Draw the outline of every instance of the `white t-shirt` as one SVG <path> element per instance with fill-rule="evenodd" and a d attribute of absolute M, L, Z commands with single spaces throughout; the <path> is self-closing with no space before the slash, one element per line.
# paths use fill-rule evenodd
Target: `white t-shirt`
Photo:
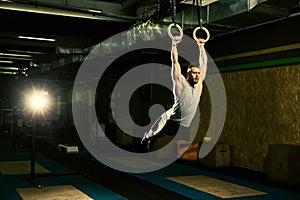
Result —
<path fill-rule="evenodd" d="M 189 127 L 194 117 L 198 107 L 202 91 L 202 83 L 197 84 L 194 88 L 191 86 L 183 75 L 179 75 L 181 80 L 184 84 L 184 88 L 180 96 L 176 96 L 174 91 L 175 101 L 173 107 L 171 108 L 169 112 L 172 111 L 172 115 L 170 116 L 170 120 L 177 122 L 181 125 L 187 127 Z"/>

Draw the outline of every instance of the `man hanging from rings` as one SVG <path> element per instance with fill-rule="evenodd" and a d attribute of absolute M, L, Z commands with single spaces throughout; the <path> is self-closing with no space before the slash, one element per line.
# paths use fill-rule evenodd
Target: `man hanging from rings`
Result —
<path fill-rule="evenodd" d="M 160 133 L 167 123 L 173 126 L 180 125 L 184 127 L 189 127 L 194 117 L 197 110 L 202 92 L 203 86 L 203 82 L 206 76 L 207 66 L 207 55 L 204 46 L 205 42 L 209 39 L 209 32 L 203 27 L 199 27 L 194 30 L 194 38 L 198 44 L 199 50 L 199 66 L 188 65 L 187 74 L 185 78 L 181 72 L 181 67 L 178 61 L 178 56 L 177 45 L 182 39 L 182 30 L 178 24 L 175 25 L 180 32 L 180 36 L 172 36 L 170 32 L 171 27 L 175 24 L 171 24 L 168 29 L 169 35 L 172 40 L 171 58 L 172 64 L 171 75 L 173 83 L 173 87 L 174 103 L 172 107 L 161 115 L 155 123 L 151 127 L 149 131 L 145 133 L 144 137 L 142 139 L 141 143 L 146 146 L 147 151 L 149 151 L 152 140 L 156 135 Z M 196 32 L 200 29 L 204 30 L 207 34 L 207 39 L 196 38 Z"/>

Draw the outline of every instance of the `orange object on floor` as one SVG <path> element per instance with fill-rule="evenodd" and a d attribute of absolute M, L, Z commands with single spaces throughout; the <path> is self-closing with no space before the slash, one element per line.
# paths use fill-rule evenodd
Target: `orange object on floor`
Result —
<path fill-rule="evenodd" d="M 198 156 L 199 148 L 200 147 L 199 143 L 196 143 L 192 144 L 187 147 L 179 148 L 178 151 L 179 155 L 182 155 L 178 158 L 185 160 L 192 161 L 196 161 L 198 160 Z M 184 151 L 184 153 L 179 153 L 182 151 Z"/>

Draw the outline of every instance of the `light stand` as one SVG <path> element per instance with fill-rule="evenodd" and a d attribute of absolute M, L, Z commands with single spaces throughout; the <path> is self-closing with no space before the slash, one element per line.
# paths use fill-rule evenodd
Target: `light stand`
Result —
<path fill-rule="evenodd" d="M 36 178 L 37 176 L 35 172 L 36 151 L 36 137 L 38 130 L 39 120 L 41 116 L 44 116 L 44 112 L 49 108 L 50 99 L 47 92 L 43 91 L 35 91 L 29 96 L 28 97 L 28 105 L 29 105 L 33 115 L 32 116 L 32 124 L 31 145 L 31 158 L 30 173 L 28 177 L 27 178 L 28 181 L 37 188 L 42 188 L 42 185 L 36 182 Z M 62 175 L 76 175 L 79 173 L 66 173 L 62 174 L 58 174 L 61 176 Z M 41 176 L 55 176 L 55 174 L 50 174 L 52 175 L 38 175 Z"/>
<path fill-rule="evenodd" d="M 36 135 L 37 129 L 38 117 L 38 113 L 35 113 L 34 117 L 33 115 L 33 128 L 31 138 L 31 157 L 30 174 L 28 178 L 29 182 L 35 186 L 37 188 L 41 188 L 42 186 L 41 184 L 37 183 L 35 177 L 36 179 L 35 169 L 36 151 Z"/>
<path fill-rule="evenodd" d="M 41 188 L 43 186 L 42 185 L 36 182 L 35 166 L 36 154 L 36 136 L 38 124 L 39 116 L 43 111 L 43 110 L 47 104 L 47 100 L 46 96 L 49 94 L 45 92 L 34 92 L 32 96 L 30 96 L 29 103 L 30 101 L 30 106 L 33 112 L 33 125 L 31 137 L 31 157 L 30 170 L 30 174 L 28 177 L 28 181 L 32 184 L 37 188 Z"/>

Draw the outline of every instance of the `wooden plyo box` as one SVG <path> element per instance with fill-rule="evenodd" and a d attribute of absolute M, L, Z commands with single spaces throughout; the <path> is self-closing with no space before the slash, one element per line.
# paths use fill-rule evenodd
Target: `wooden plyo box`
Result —
<path fill-rule="evenodd" d="M 214 148 L 212 150 L 206 157 L 199 159 L 199 163 L 205 165 L 216 167 L 227 167 L 231 166 L 231 149 L 230 145 L 221 143 L 217 144 L 216 144 Z"/>
<path fill-rule="evenodd" d="M 269 179 L 280 182 L 284 183 L 293 184 L 299 184 L 300 182 L 300 146 L 298 145 L 280 144 L 271 144 L 273 145 L 269 145 L 269 154 L 264 164 L 265 164 L 264 168 L 268 175 Z"/>

